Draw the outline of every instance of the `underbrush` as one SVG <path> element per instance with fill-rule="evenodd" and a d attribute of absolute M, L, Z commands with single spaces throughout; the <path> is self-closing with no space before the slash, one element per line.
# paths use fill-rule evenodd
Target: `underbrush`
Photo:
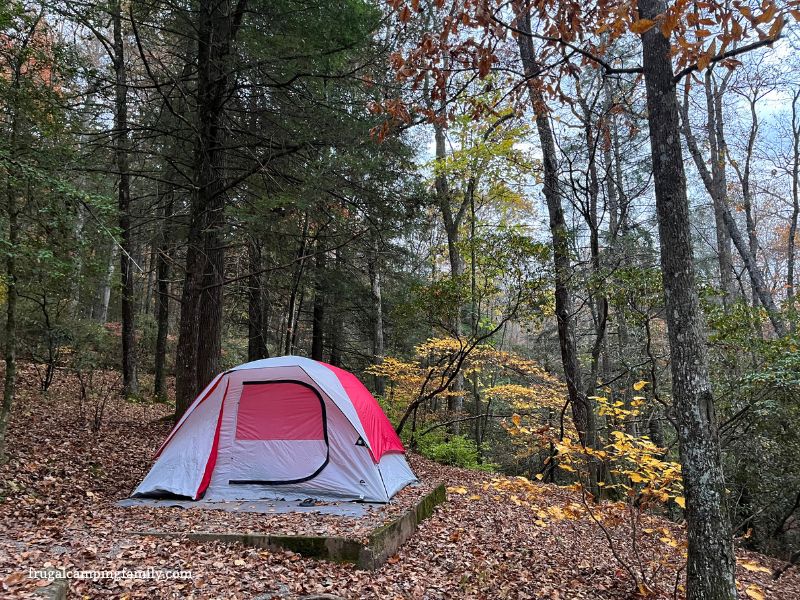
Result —
<path fill-rule="evenodd" d="M 480 461 L 477 445 L 474 441 L 463 436 L 439 433 L 425 436 L 417 441 L 417 448 L 420 454 L 439 463 L 464 468 L 492 472 L 496 470 L 497 465 Z"/>

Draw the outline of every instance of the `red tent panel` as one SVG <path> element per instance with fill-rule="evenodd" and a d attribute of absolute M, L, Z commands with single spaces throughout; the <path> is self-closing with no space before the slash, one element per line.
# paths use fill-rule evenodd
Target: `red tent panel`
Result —
<path fill-rule="evenodd" d="M 322 404 L 319 398 L 310 387 L 291 382 L 275 382 L 244 385 L 239 403 L 236 432 L 236 440 L 323 440 L 324 436 Z"/>
<path fill-rule="evenodd" d="M 337 376 L 351 401 L 355 409 L 367 436 L 373 459 L 377 464 L 384 454 L 392 452 L 404 453 L 404 448 L 400 439 L 389 420 L 374 397 L 355 375 L 337 367 L 321 362 Z"/>

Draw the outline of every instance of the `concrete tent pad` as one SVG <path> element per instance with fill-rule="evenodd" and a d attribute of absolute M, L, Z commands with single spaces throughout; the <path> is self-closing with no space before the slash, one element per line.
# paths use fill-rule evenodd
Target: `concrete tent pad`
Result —
<path fill-rule="evenodd" d="M 280 514 L 297 513 L 313 513 L 345 517 L 359 518 L 381 510 L 386 505 L 378 504 L 345 502 L 339 503 L 321 503 L 317 505 L 306 507 L 301 506 L 299 501 L 274 500 L 268 499 L 241 501 L 180 500 L 141 498 L 126 498 L 115 504 L 122 507 L 175 508 L 217 510 L 234 513 Z"/>
<path fill-rule="evenodd" d="M 333 503 L 301 508 L 296 501 L 250 501 L 224 502 L 136 499 L 129 499 L 118 502 L 117 506 L 147 509 L 172 507 L 217 509 L 217 517 L 202 525 L 212 525 L 214 530 L 201 530 L 183 523 L 176 529 L 164 523 L 166 514 L 160 511 L 155 515 L 154 528 L 132 532 L 138 535 L 151 537 L 180 539 L 198 542 L 214 541 L 277 550 L 289 550 L 305 556 L 331 561 L 355 563 L 361 569 L 376 569 L 386 562 L 415 532 L 420 522 L 432 514 L 436 506 L 445 500 L 445 486 L 441 483 L 431 483 L 415 488 L 406 488 L 405 501 L 394 504 Z M 291 521 L 290 513 L 302 513 L 307 527 L 285 534 L 285 526 Z M 225 526 L 221 512 L 241 514 Z M 337 526 L 330 531 L 324 527 L 326 521 L 336 521 Z M 247 527 L 246 520 L 253 524 L 253 518 L 258 521 L 257 528 Z M 269 516 L 248 517 L 247 513 Z M 191 510 L 192 515 L 200 515 L 201 511 Z"/>

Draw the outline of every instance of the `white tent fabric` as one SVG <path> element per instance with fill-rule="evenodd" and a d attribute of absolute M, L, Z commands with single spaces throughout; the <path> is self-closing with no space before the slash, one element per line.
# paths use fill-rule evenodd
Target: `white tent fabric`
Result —
<path fill-rule="evenodd" d="M 133 496 L 173 495 L 214 500 L 281 498 L 289 500 L 310 497 L 326 500 L 356 500 L 387 503 L 396 492 L 417 480 L 406 461 L 398 437 L 385 449 L 385 436 L 396 436 L 376 402 L 352 375 L 312 360 L 292 355 L 247 363 L 219 376 L 198 396 L 162 446 L 153 467 L 134 492 Z M 347 390 L 340 377 L 346 377 Z"/>

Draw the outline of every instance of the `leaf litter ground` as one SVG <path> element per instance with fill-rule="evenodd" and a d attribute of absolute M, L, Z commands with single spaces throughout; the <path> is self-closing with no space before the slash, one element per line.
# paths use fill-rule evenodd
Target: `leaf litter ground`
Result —
<path fill-rule="evenodd" d="M 47 581 L 28 578 L 29 570 L 47 567 L 84 570 L 158 569 L 191 570 L 192 580 L 114 579 L 70 581 L 70 598 L 260 598 L 296 598 L 324 594 L 356 599 L 455 598 L 618 599 L 639 597 L 626 570 L 612 554 L 604 531 L 581 511 L 581 495 L 565 488 L 449 467 L 410 455 L 410 463 L 427 487 L 406 490 L 385 511 L 373 511 L 361 519 L 304 513 L 265 515 L 162 508 L 121 508 L 114 503 L 127 496 L 148 470 L 154 452 L 170 429 L 167 406 L 109 400 L 104 425 L 96 435 L 78 420 L 77 386 L 64 374 L 45 396 L 38 391 L 35 373 L 27 367 L 21 371 L 20 390 L 9 430 L 10 462 L 0 468 L 0 598 L 32 598 Z M 307 559 L 289 551 L 276 552 L 233 545 L 134 536 L 132 532 L 150 529 L 177 531 L 248 531 L 336 535 L 361 538 L 377 525 L 404 511 L 433 481 L 446 481 L 449 498 L 387 564 L 373 573 L 350 566 Z M 645 560 L 654 572 L 648 595 L 653 598 L 682 598 L 683 532 L 681 526 L 657 517 L 645 517 L 636 552 L 631 549 L 630 532 L 623 519 L 603 521 L 619 557 L 630 566 Z M 738 584 L 742 598 L 800 599 L 800 569 L 790 569 L 776 583 L 770 576 L 780 561 L 742 550 L 738 554 Z"/>

